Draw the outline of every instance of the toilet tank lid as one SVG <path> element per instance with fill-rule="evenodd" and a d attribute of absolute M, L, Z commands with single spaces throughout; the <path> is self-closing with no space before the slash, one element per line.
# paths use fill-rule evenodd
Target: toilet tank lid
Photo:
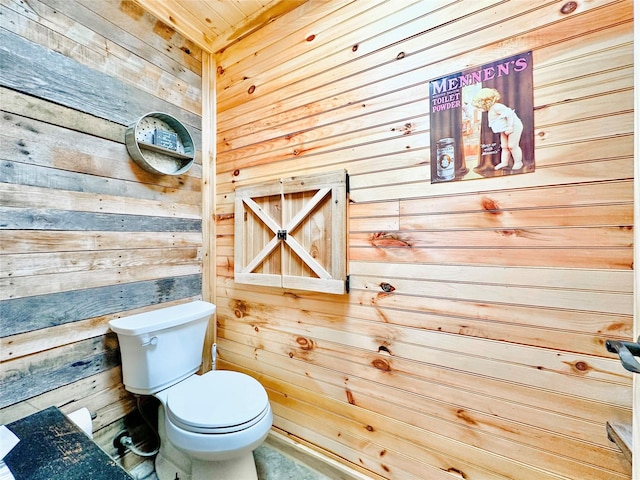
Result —
<path fill-rule="evenodd" d="M 172 306 L 138 314 L 119 318 L 109 321 L 109 325 L 112 331 L 118 334 L 135 336 L 154 331 L 161 330 L 193 321 L 204 317 L 208 317 L 214 313 L 216 309 L 216 305 L 203 301 L 194 301 L 188 303 Z"/>

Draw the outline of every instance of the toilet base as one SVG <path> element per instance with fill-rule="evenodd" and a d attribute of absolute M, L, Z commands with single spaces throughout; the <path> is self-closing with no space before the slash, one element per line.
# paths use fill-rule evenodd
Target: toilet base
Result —
<path fill-rule="evenodd" d="M 182 480 L 258 480 L 254 458 L 251 452 L 240 457 L 225 461 L 220 461 L 210 462 L 193 459 L 190 466 L 189 470 L 184 470 L 184 465 L 178 466 L 166 457 L 159 455 L 156 459 L 156 474 L 159 480 L 174 480 L 178 478 Z"/>
<path fill-rule="evenodd" d="M 158 455 L 155 460 L 155 470 L 158 480 L 174 480 L 177 478 L 181 480 L 191 480 L 191 465 L 178 465 L 162 455 Z"/>
<path fill-rule="evenodd" d="M 160 406 L 158 412 L 158 433 L 161 439 L 160 449 L 155 461 L 156 475 L 159 480 L 204 480 L 258 480 L 254 457 L 252 451 L 228 460 L 214 461 L 206 461 L 193 458 L 177 448 L 167 439 L 164 421 L 164 408 Z"/>
<path fill-rule="evenodd" d="M 257 473 L 254 458 L 252 452 L 242 456 L 226 461 L 207 462 L 194 459 L 192 466 L 192 480 L 221 480 L 225 479 L 250 480 L 257 480 Z"/>

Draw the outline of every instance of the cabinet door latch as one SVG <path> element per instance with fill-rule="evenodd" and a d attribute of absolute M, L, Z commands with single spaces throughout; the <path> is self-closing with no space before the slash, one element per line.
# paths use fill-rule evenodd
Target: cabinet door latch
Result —
<path fill-rule="evenodd" d="M 286 240 L 287 236 L 287 231 L 285 230 L 278 230 L 277 233 L 277 238 L 280 240 Z"/>

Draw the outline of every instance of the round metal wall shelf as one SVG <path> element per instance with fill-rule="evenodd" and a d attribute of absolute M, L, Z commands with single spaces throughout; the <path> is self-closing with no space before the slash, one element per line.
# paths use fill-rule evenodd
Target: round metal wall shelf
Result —
<path fill-rule="evenodd" d="M 128 127 L 125 133 L 125 144 L 130 155 L 137 164 L 148 172 L 165 175 L 179 175 L 188 171 L 193 164 L 195 156 L 194 142 L 190 134 L 183 124 L 173 117 L 167 114 L 159 112 L 151 112 L 142 116 L 133 124 Z"/>

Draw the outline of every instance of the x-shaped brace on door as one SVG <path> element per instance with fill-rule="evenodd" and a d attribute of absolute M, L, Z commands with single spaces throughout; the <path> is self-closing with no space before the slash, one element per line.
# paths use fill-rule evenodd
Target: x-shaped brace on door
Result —
<path fill-rule="evenodd" d="M 251 273 L 281 242 L 285 242 L 320 279 L 332 279 L 331 274 L 324 269 L 305 249 L 293 236 L 286 234 L 297 228 L 300 224 L 327 195 L 331 192 L 331 188 L 326 187 L 319 190 L 303 208 L 283 227 L 281 226 L 272 218 L 252 199 L 247 197 L 242 200 L 253 212 L 275 235 L 243 270 L 243 273 Z"/>

